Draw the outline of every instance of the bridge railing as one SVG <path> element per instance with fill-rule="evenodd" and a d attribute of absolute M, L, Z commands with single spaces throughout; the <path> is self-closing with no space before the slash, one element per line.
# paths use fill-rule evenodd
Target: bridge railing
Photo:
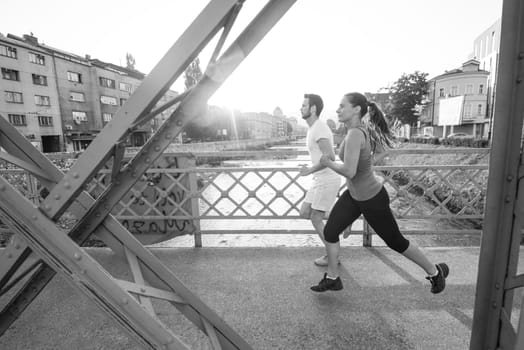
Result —
<path fill-rule="evenodd" d="M 281 234 L 314 233 L 311 223 L 299 217 L 299 209 L 311 181 L 310 177 L 301 177 L 297 166 L 263 167 L 258 166 L 210 167 L 195 166 L 198 159 L 214 157 L 218 159 L 273 156 L 284 157 L 303 153 L 294 151 L 268 152 L 232 152 L 189 154 L 185 153 L 166 155 L 140 179 L 113 209 L 112 213 L 129 230 L 146 243 L 158 242 L 183 234 L 194 234 L 196 246 L 202 246 L 202 234 L 254 234 L 277 233 Z M 430 164 L 410 165 L 399 165 L 395 159 L 412 154 L 436 158 L 439 153 L 461 153 L 466 157 L 473 154 L 486 154 L 487 150 L 455 149 L 423 150 L 401 150 L 390 151 L 390 161 L 375 167 L 376 175 L 381 178 L 390 196 L 392 209 L 403 232 L 408 235 L 419 234 L 480 234 L 484 209 L 488 164 L 434 165 Z M 35 202 L 42 193 L 34 179 L 22 170 L 1 170 L 3 176 L 22 180 L 21 191 Z M 99 172 L 87 189 L 95 198 L 103 192 L 110 183 L 111 165 Z M 363 220 L 359 220 L 352 228 L 353 233 L 363 233 L 363 245 L 371 246 L 372 230 Z M 467 158 L 466 163 L 476 163 Z"/>

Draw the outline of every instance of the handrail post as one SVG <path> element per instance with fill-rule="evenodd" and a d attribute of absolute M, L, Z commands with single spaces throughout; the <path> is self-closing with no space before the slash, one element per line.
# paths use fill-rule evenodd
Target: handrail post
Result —
<path fill-rule="evenodd" d="M 363 246 L 366 247 L 372 247 L 372 229 L 367 221 L 363 218 Z"/>
<path fill-rule="evenodd" d="M 200 226 L 200 221 L 199 216 L 200 218 L 199 205 L 199 191 L 198 187 L 197 174 L 194 172 L 189 172 L 189 183 L 191 207 L 192 221 L 194 229 L 194 240 L 196 248 L 202 248 L 202 238 Z"/>

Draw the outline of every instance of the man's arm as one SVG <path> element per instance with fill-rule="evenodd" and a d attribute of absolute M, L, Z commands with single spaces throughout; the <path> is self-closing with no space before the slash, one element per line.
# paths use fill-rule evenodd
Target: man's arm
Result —
<path fill-rule="evenodd" d="M 323 156 L 325 156 L 334 161 L 335 160 L 335 156 L 333 148 L 332 148 L 330 143 L 327 138 L 322 138 L 317 141 L 317 143 L 321 151 Z M 326 166 L 319 163 L 317 163 L 310 167 L 304 167 L 301 171 L 301 175 L 305 176 L 326 168 Z"/>

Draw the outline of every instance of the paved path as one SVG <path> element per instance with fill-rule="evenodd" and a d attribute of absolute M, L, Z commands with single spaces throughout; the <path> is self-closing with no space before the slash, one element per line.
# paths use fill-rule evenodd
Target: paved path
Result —
<path fill-rule="evenodd" d="M 309 290 L 309 286 L 319 281 L 324 270 L 312 264 L 312 260 L 322 254 L 321 247 L 243 247 L 239 248 L 154 248 L 153 252 L 193 291 L 220 315 L 255 349 L 389 349 L 432 349 L 461 350 L 468 349 L 471 330 L 479 249 L 474 247 L 425 248 L 428 254 L 434 261 L 446 261 L 451 269 L 447 289 L 441 294 L 432 296 L 422 270 L 398 254 L 386 248 L 344 247 L 341 271 L 344 287 L 342 291 L 317 294 Z M 47 288 L 0 340 L 0 349 L 79 349 L 138 349 L 140 348 L 90 301 L 58 277 L 53 280 Z M 194 349 L 209 349 L 206 338 L 197 332 L 185 318 L 158 304 L 159 317 Z M 108 249 L 89 249 L 93 256 L 115 276 L 122 277 L 131 275 Z M 521 290 L 514 296 L 519 300 L 523 299 Z M 521 254 L 521 269 L 524 265 L 524 254 Z"/>

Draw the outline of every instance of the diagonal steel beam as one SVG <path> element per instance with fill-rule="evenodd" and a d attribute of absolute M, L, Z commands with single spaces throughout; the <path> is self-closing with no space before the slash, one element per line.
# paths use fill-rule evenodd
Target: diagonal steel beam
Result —
<path fill-rule="evenodd" d="M 19 193 L 4 179 L 0 177 L 0 218 L 16 233 L 23 237 L 31 247 L 53 270 L 61 273 L 66 280 L 87 296 L 110 315 L 126 331 L 131 335 L 143 346 L 150 348 L 189 349 L 186 345 L 164 327 L 160 327 L 156 319 L 144 309 L 136 299 L 119 287 L 118 283 L 92 258 L 63 233 L 58 230 L 55 224 L 28 200 Z"/>
<path fill-rule="evenodd" d="M 50 193 L 40 206 L 50 218 L 55 219 L 63 213 L 86 184 L 104 164 L 110 158 L 113 145 L 125 137 L 136 120 L 149 113 L 158 101 L 162 97 L 172 84 L 184 71 L 189 64 L 209 42 L 221 28 L 227 19 L 238 0 L 212 0 L 204 9 L 139 86 L 126 102 L 117 112 L 112 121 L 105 126 L 96 138 L 77 160 L 70 170 Z"/>
<path fill-rule="evenodd" d="M 136 255 L 146 278 L 151 285 L 163 289 L 168 287 L 182 296 L 191 306 L 186 305 L 180 310 L 211 337 L 215 346 L 219 343 L 227 349 L 250 349 L 248 345 L 208 308 L 180 283 L 172 273 L 166 268 L 112 217 L 104 215 L 103 225 L 97 225 L 97 232 L 112 249 L 118 252 L 127 249 Z M 221 84 L 295 1 L 271 1 L 226 53 L 222 56 L 220 61 L 207 72 L 203 82 L 199 84 L 200 88 L 189 96 L 186 103 L 182 103 L 183 111 L 180 119 L 186 121 L 198 111 L 198 104 L 207 100 Z M 43 266 L 47 272 L 49 280 L 57 269 L 68 274 L 77 264 L 57 264 L 56 260 L 64 259 L 64 254 L 76 250 L 75 246 L 68 246 L 69 242 L 63 243 L 63 238 L 51 244 L 39 242 L 38 229 L 34 227 L 27 229 L 17 225 L 28 220 L 19 220 L 32 212 L 31 220 L 35 217 L 45 223 L 47 231 L 45 233 L 46 238 L 54 237 L 53 222 L 32 207 L 28 207 L 23 198 L 18 198 L 19 203 L 14 209 L 18 211 L 13 214 L 12 209 L 6 207 L 6 202 L 0 205 L 1 215 L 16 232 L 31 240 L 32 247 L 38 250 L 39 255 L 47 253 L 49 248 L 55 249 L 59 246 L 58 256 L 51 254 L 45 256 L 49 265 Z M 70 198 L 64 201 L 64 206 L 55 211 L 49 210 L 46 215 L 53 219 L 58 216 L 71 203 L 76 204 L 71 208 L 79 210 L 79 214 L 85 213 L 91 207 L 96 207 L 98 203 L 85 193 L 81 193 L 77 196 L 71 194 Z M 102 302 L 101 306 L 119 320 L 125 322 L 124 326 L 129 332 L 133 332 L 126 320 L 130 317 L 137 327 L 146 329 L 134 333 L 140 339 L 149 328 L 142 324 L 143 318 L 135 316 L 121 316 L 124 312 L 117 307 L 116 311 Z M 64 182 L 62 173 L 41 159 L 41 153 L 34 158 L 42 162 L 41 166 L 49 168 L 59 184 Z M 115 287 L 112 283 L 109 288 L 103 276 L 91 282 L 104 284 L 99 293 L 110 293 Z M 20 159 L 28 158 L 32 160 L 32 156 L 27 156 L 31 151 L 22 147 L 14 149 L 14 153 L 19 153 Z M 83 290 L 94 299 L 100 296 L 88 288 Z M 71 236 L 78 241 L 82 240 L 77 231 L 73 231 Z M 100 158 L 101 164 L 112 155 L 110 150 L 108 154 Z M 178 119 L 175 131 L 179 133 L 182 125 Z M 51 183 L 52 193 L 58 188 Z M 30 282 L 24 289 L 33 289 Z M 89 263 L 90 268 L 103 272 Z M 31 282 L 36 281 L 38 277 L 33 278 Z M 3 189 L 7 186 L 4 180 Z M 154 340 L 159 341 L 157 337 L 153 336 Z M 58 199 L 55 192 L 54 199 Z M 49 215 L 50 211 L 56 215 Z M 86 256 L 85 261 L 90 261 Z M 72 281 L 77 281 L 76 276 Z"/>
<path fill-rule="evenodd" d="M 202 106 L 221 85 L 225 80 L 287 11 L 292 6 L 296 0 L 285 0 L 277 1 L 273 0 L 268 3 L 217 62 L 208 69 L 203 77 L 187 97 L 169 118 L 126 166 L 126 171 L 115 174 L 115 179 L 98 198 L 96 203 L 92 206 L 87 214 L 78 221 L 72 231 L 72 235 L 76 237 L 85 237 L 90 235 L 104 220 L 114 207 L 140 177 L 171 143 L 189 119 L 197 116 Z"/>

